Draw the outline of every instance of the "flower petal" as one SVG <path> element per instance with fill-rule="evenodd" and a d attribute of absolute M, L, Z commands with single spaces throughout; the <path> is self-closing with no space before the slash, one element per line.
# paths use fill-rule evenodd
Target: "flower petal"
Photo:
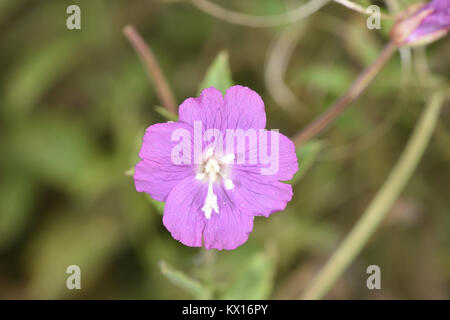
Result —
<path fill-rule="evenodd" d="M 207 187 L 196 180 L 192 177 L 188 177 L 175 186 L 168 196 L 164 211 L 163 220 L 163 224 L 171 234 L 173 238 L 188 246 L 197 247 L 202 247 L 202 236 L 206 219 L 202 210 L 207 191 Z"/>
<path fill-rule="evenodd" d="M 249 172 L 245 174 L 236 175 L 233 180 L 234 188 L 228 191 L 233 198 L 236 206 L 242 211 L 250 215 L 267 217 L 275 212 L 284 210 L 287 204 L 292 198 L 293 195 L 292 186 L 283 182 L 275 181 L 267 176 L 263 176 Z"/>
<path fill-rule="evenodd" d="M 179 112 L 179 119 L 193 126 L 195 121 L 201 121 L 204 129 L 217 129 L 221 130 L 230 129 L 265 129 L 266 119 L 264 104 L 260 96 L 252 90 L 246 87 L 236 85 L 228 89 L 224 98 L 219 90 L 212 87 L 203 90 L 199 98 L 191 98 L 187 99 L 180 105 Z"/>
<path fill-rule="evenodd" d="M 170 191 L 182 180 L 190 175 L 194 175 L 194 167 L 189 164 L 174 164 L 171 158 L 171 154 L 174 147 L 180 141 L 172 141 L 171 136 L 175 129 L 184 129 L 191 133 L 191 127 L 183 123 L 171 122 L 167 123 L 161 123 L 150 126 L 145 133 L 141 150 L 139 154 L 142 160 L 136 165 L 134 179 L 137 192 L 146 192 L 155 199 L 161 201 L 165 201 Z"/>
<path fill-rule="evenodd" d="M 260 135 L 258 138 L 258 143 L 251 146 L 246 151 L 245 159 L 253 159 L 257 156 L 256 164 L 252 165 L 248 164 L 236 165 L 234 168 L 238 171 L 235 175 L 243 175 L 248 173 L 259 174 L 273 180 L 282 181 L 289 181 L 298 170 L 298 160 L 294 143 L 287 137 L 277 131 L 270 131 L 266 130 L 264 135 Z"/>
<path fill-rule="evenodd" d="M 218 198 L 219 212 L 217 215 L 214 211 L 210 218 L 206 220 L 205 228 L 203 233 L 205 249 L 232 250 L 246 242 L 253 228 L 253 223 L 254 217 L 243 212 L 234 203 L 225 190 L 221 186 L 214 188 Z"/>
<path fill-rule="evenodd" d="M 201 121 L 203 129 L 213 128 L 217 129 L 221 129 L 222 123 L 222 115 L 224 100 L 221 92 L 213 87 L 211 87 L 203 90 L 198 98 L 188 98 L 179 106 L 179 120 L 194 126 L 194 121 Z"/>
<path fill-rule="evenodd" d="M 434 0 L 429 3 L 421 9 L 415 15 L 419 13 L 428 9 L 434 9 L 431 13 L 423 19 L 419 26 L 411 33 L 406 42 L 414 41 L 418 38 L 434 33 L 445 33 L 449 30 L 450 26 L 450 5 L 447 0 Z"/>
<path fill-rule="evenodd" d="M 246 87 L 236 85 L 228 89 L 225 96 L 225 113 L 226 117 L 224 117 L 225 124 L 225 128 L 234 129 L 240 128 L 241 129 L 264 129 L 266 124 L 266 117 L 264 103 L 260 96 L 254 91 Z"/>

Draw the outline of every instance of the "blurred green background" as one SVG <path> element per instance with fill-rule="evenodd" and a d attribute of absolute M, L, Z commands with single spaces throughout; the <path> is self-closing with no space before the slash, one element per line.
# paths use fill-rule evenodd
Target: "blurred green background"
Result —
<path fill-rule="evenodd" d="M 293 135 L 341 95 L 361 70 L 375 59 L 386 42 L 391 22 L 382 20 L 382 30 L 367 30 L 365 16 L 332 2 L 306 20 L 286 27 L 254 28 L 234 25 L 217 19 L 182 1 L 133 0 L 0 0 L 0 299 L 56 298 L 171 299 L 185 298 L 290 299 L 298 296 L 358 219 L 386 177 L 402 150 L 431 89 L 448 84 L 450 43 L 447 37 L 423 49 L 405 50 L 403 60 L 396 53 L 370 87 L 326 133 L 299 151 L 301 176 L 295 181 L 294 198 L 285 211 L 267 218 L 256 218 L 253 232 L 247 242 L 236 250 L 219 252 L 183 246 L 171 237 L 161 222 L 162 205 L 135 191 L 133 178 L 125 173 L 137 163 L 137 157 L 145 127 L 167 119 L 154 107 L 161 104 L 140 60 L 121 32 L 125 24 L 134 24 L 152 48 L 180 103 L 187 97 L 196 96 L 209 67 L 219 53 L 225 51 L 211 72 L 226 75 L 228 57 L 233 83 L 247 86 L 258 92 L 265 101 L 269 128 L 279 128 L 285 135 Z M 328 294 L 327 298 L 375 299 L 450 298 L 450 107 L 443 108 L 437 130 L 416 173 L 380 228 L 360 255 Z M 230 9 L 256 15 L 280 14 L 297 7 L 302 0 L 215 1 Z M 368 291 L 366 268 L 373 263 L 381 267 L 382 290 Z M 66 267 L 74 264 L 81 267 L 81 290 L 66 290 Z M 68 4 L 78 4 L 81 8 L 81 30 L 68 31 L 66 25 Z M 378 4 L 384 12 L 403 7 L 415 1 L 357 1 L 360 5 Z"/>

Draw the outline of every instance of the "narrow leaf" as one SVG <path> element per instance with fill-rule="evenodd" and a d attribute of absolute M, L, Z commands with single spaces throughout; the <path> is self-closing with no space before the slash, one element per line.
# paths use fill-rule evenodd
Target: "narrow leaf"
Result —
<path fill-rule="evenodd" d="M 317 156 L 319 152 L 324 146 L 324 142 L 320 140 L 313 140 L 300 147 L 296 149 L 296 152 L 299 163 L 299 169 L 290 182 L 294 185 L 302 178 L 307 171 L 314 163 Z"/>
<path fill-rule="evenodd" d="M 165 202 L 159 201 L 158 201 L 154 199 L 149 196 L 147 196 L 148 201 L 149 201 L 155 210 L 162 216 L 164 212 L 165 204 Z"/>
<path fill-rule="evenodd" d="M 232 86 L 233 82 L 232 83 L 231 70 L 230 72 L 228 53 L 225 51 L 221 51 L 217 56 L 214 61 L 209 68 L 203 81 L 200 86 L 199 91 L 210 87 L 214 87 L 222 92 L 222 94 L 225 94 L 227 89 Z"/>
<path fill-rule="evenodd" d="M 190 293 L 197 299 L 210 299 L 211 295 L 210 291 L 202 284 L 200 282 L 189 277 L 181 271 L 175 270 L 170 267 L 162 260 L 159 265 L 161 272 L 170 282 L 179 287 Z"/>
<path fill-rule="evenodd" d="M 163 117 L 169 121 L 178 121 L 178 116 L 170 112 L 165 108 L 160 106 L 155 106 L 155 111 L 156 111 Z"/>
<path fill-rule="evenodd" d="M 275 265 L 273 257 L 266 253 L 258 253 L 249 257 L 247 266 L 241 271 L 239 276 L 225 291 L 221 297 L 221 299 L 230 300 L 228 299 L 234 300 L 235 299 L 239 300 L 246 299 L 267 299 L 271 295 L 273 284 L 273 277 Z"/>

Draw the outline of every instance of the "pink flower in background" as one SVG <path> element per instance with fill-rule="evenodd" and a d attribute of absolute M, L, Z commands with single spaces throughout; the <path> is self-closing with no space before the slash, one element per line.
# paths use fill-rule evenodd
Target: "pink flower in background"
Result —
<path fill-rule="evenodd" d="M 175 239 L 188 246 L 199 247 L 204 243 L 207 249 L 229 250 L 234 249 L 246 241 L 253 228 L 254 216 L 268 216 L 273 213 L 285 209 L 293 194 L 291 185 L 281 182 L 291 179 L 298 168 L 298 163 L 293 142 L 278 132 L 265 130 L 266 118 L 264 104 L 260 96 L 249 88 L 238 86 L 233 86 L 227 90 L 225 97 L 214 87 L 203 90 L 199 98 L 189 98 L 180 105 L 178 122 L 159 123 L 151 126 L 147 129 L 139 155 L 142 160 L 136 165 L 134 178 L 137 191 L 147 193 L 156 200 L 166 201 L 163 218 L 163 223 Z M 243 149 L 236 144 L 236 133 L 248 132 L 259 131 L 257 142 L 247 139 Z M 271 164 L 263 160 L 265 152 L 276 157 L 277 162 L 274 171 L 266 171 Z M 180 132 L 188 133 L 191 139 L 182 143 L 177 137 Z M 201 132 L 209 139 L 199 141 L 196 133 L 200 123 Z M 181 151 L 184 161 L 174 161 Z M 221 146 L 218 138 L 219 134 L 225 138 Z M 207 134 L 217 131 L 213 139 Z M 199 156 L 196 161 L 191 150 Z M 231 152 L 223 144 L 231 145 Z M 230 136 L 227 131 L 235 133 Z M 239 159 L 246 159 L 245 163 Z"/>
<path fill-rule="evenodd" d="M 434 0 L 425 5 L 420 4 L 413 5 L 401 13 L 391 32 L 391 37 L 396 44 L 400 46 L 410 46 L 427 44 L 445 36 L 450 28 L 450 0 Z"/>

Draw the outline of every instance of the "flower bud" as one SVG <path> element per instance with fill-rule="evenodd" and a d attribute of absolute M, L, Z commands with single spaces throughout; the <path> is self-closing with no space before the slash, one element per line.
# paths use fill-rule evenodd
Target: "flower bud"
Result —
<path fill-rule="evenodd" d="M 426 4 L 416 4 L 409 7 L 406 10 L 399 14 L 393 27 L 390 34 L 391 40 L 398 46 L 414 46 L 427 44 L 445 36 L 450 28 L 450 0 L 434 0 Z"/>

